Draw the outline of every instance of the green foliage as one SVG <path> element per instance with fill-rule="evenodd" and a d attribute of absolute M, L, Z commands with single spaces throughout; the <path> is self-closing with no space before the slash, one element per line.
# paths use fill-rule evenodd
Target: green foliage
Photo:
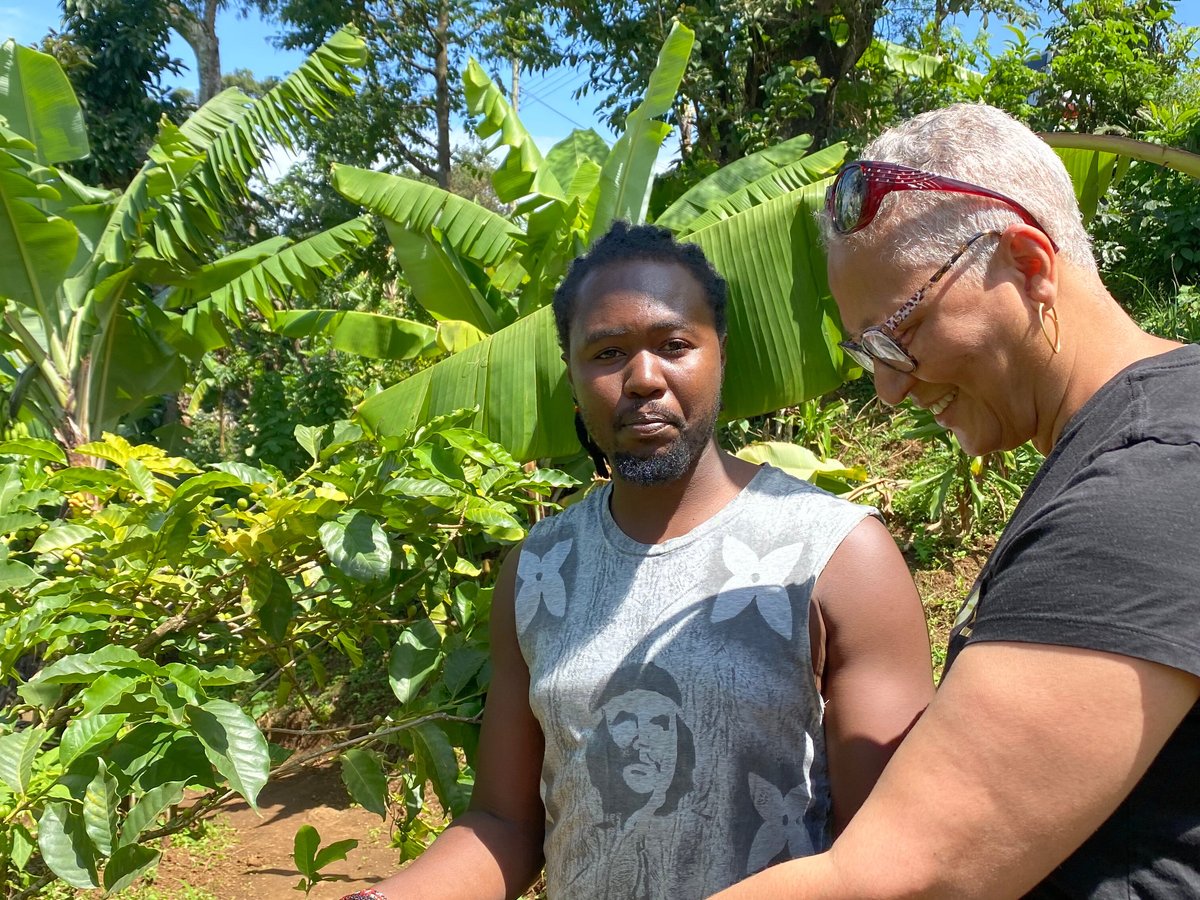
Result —
<path fill-rule="evenodd" d="M 594 4 L 574 0 L 565 4 L 564 31 L 571 41 L 567 55 L 571 64 L 586 66 L 590 77 L 580 93 L 595 94 L 613 126 L 622 126 L 651 79 L 654 53 L 677 22 L 696 35 L 696 53 L 667 120 L 684 128 L 683 156 L 709 160 L 718 167 L 799 135 L 810 134 L 818 146 L 826 143 L 835 117 L 832 96 L 870 41 L 883 5 L 834 2 L 819 7 L 778 0 L 759 2 L 643 3 Z"/>
<path fill-rule="evenodd" d="M 112 435 L 76 448 L 78 454 L 106 461 L 108 469 L 66 465 L 44 441 L 8 441 L 0 451 L 0 671 L 0 682 L 16 686 L 0 715 L 0 882 L 21 888 L 60 879 L 73 886 L 116 889 L 152 869 L 159 856 L 158 838 L 182 829 L 235 793 L 253 806 L 268 777 L 329 753 L 294 758 L 268 744 L 249 711 L 273 690 L 275 706 L 295 695 L 308 703 L 306 669 L 321 684 L 326 660 L 341 657 L 357 668 L 368 646 L 393 648 L 387 674 L 395 689 L 395 710 L 349 728 L 342 769 L 352 797 L 382 815 L 388 811 L 384 762 L 407 752 L 450 810 L 461 811 L 471 775 L 461 772 L 455 748 L 465 748 L 469 762 L 486 682 L 486 618 L 492 556 L 523 534 L 528 510 L 569 480 L 556 473 L 525 470 L 497 445 L 461 426 L 463 414 L 431 423 L 406 437 L 370 442 L 350 422 L 310 428 L 298 435 L 310 465 L 293 479 L 273 467 L 221 462 L 206 468 Z M 321 869 L 348 847 L 322 848 L 308 831 L 297 838 L 297 860 L 306 889 L 318 882 Z M 186 811 L 178 806 L 186 788 L 192 796 Z"/>
<path fill-rule="evenodd" d="M 955 436 L 935 423 L 927 410 L 908 410 L 903 423 L 902 439 L 918 439 L 924 443 L 924 451 L 911 479 L 902 489 L 896 503 L 897 511 L 924 534 L 932 534 L 960 543 L 972 535 L 998 532 L 1007 521 L 1025 487 L 1042 463 L 1042 456 L 1029 443 L 1010 451 L 995 452 L 982 457 L 971 457 L 962 450 Z"/>
<path fill-rule="evenodd" d="M 181 97 L 162 86 L 164 75 L 178 76 L 182 70 L 182 61 L 170 57 L 167 51 L 171 26 L 167 5 L 159 0 L 121 0 L 94 6 L 75 0 L 64 0 L 61 32 L 48 37 L 42 46 L 62 63 L 86 116 L 92 149 L 90 155 L 67 165 L 67 170 L 86 183 L 115 188 L 125 188 L 140 169 L 164 116 L 178 126 L 189 112 Z"/>
<path fill-rule="evenodd" d="M 237 321 L 249 299 L 270 320 L 274 298 L 283 293 L 307 294 L 319 279 L 339 270 L 346 256 L 371 236 L 364 223 L 353 222 L 297 246 L 276 238 L 220 259 L 216 246 L 223 231 L 223 217 L 248 195 L 250 181 L 270 143 L 290 146 L 290 121 L 329 114 L 335 96 L 346 91 L 363 56 L 362 43 L 351 33 L 338 33 L 260 100 L 252 101 L 235 90 L 222 92 L 178 127 L 165 121 L 148 159 L 121 196 L 86 186 L 53 165 L 85 156 L 89 147 L 74 92 L 53 58 L 10 42 L 0 47 L 0 120 L 0 303 L 9 337 L 0 348 L 0 388 L 8 398 L 2 410 L 41 434 L 54 434 L 65 447 L 85 442 L 184 382 L 187 360 L 222 345 L 224 318 Z"/>
<path fill-rule="evenodd" d="M 313 826 L 305 824 L 298 831 L 295 837 L 293 859 L 302 877 L 294 889 L 303 891 L 307 897 L 315 885 L 326 879 L 321 874 L 321 870 L 333 862 L 344 860 L 348 852 L 357 847 L 358 841 L 354 839 L 338 841 L 324 847 L 320 846 L 320 834 Z"/>

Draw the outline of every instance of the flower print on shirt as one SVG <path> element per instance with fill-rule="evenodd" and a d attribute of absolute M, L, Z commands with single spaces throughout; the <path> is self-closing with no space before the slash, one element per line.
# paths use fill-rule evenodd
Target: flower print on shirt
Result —
<path fill-rule="evenodd" d="M 752 548 L 731 535 L 723 539 L 722 552 L 724 564 L 731 574 L 716 596 L 710 620 L 715 623 L 733 618 L 754 601 L 760 614 L 769 627 L 786 639 L 792 638 L 792 609 L 785 582 L 800 560 L 804 547 L 802 543 L 786 545 L 769 552 L 760 559 Z"/>
<path fill-rule="evenodd" d="M 573 545 L 573 540 L 569 538 L 555 544 L 541 558 L 527 549 L 522 549 L 518 562 L 517 575 L 521 583 L 515 600 L 515 613 L 519 633 L 524 633 L 543 604 L 551 615 L 560 618 L 565 614 L 566 593 L 565 584 L 560 571 Z"/>
<path fill-rule="evenodd" d="M 811 736 L 805 734 L 805 753 L 801 769 L 803 781 L 785 796 L 775 785 L 753 772 L 749 772 L 749 783 L 752 801 L 763 822 L 752 843 L 747 862 L 747 875 L 765 868 L 786 846 L 789 859 L 812 855 L 815 849 L 804 819 L 811 797 L 810 770 L 815 757 L 815 746 Z"/>

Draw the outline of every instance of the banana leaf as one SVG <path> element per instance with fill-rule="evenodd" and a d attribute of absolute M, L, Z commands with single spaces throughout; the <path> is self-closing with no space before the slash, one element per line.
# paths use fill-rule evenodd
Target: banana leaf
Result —
<path fill-rule="evenodd" d="M 359 168 L 334 164 L 333 185 L 343 196 L 411 232 L 427 232 L 432 226 L 439 229 L 448 245 L 458 253 L 484 266 L 496 266 L 515 251 L 521 238 L 520 228 L 503 217 L 467 199 L 423 182 Z"/>
<path fill-rule="evenodd" d="M 722 218 L 825 178 L 834 173 L 844 160 L 847 147 L 842 142 L 806 155 L 805 150 L 811 143 L 811 136 L 802 135 L 783 143 L 751 155 L 722 168 L 693 187 L 674 203 L 656 220 L 656 224 L 670 228 L 680 237 L 702 229 Z"/>
<path fill-rule="evenodd" d="M 1068 148 L 1096 152 L 1105 152 L 1128 157 L 1133 160 L 1149 162 L 1187 174 L 1194 178 L 1200 178 L 1200 155 L 1180 149 L 1115 135 L 1103 134 L 1080 134 L 1072 132 L 1039 133 L 1045 142 L 1056 149 Z"/>
<path fill-rule="evenodd" d="M 501 90 L 474 59 L 470 59 L 463 75 L 463 86 L 469 114 L 482 117 L 475 130 L 479 138 L 484 139 L 499 134 L 495 148 L 506 145 L 510 148 L 504 159 L 492 174 L 492 184 L 497 196 L 502 202 L 510 203 L 531 194 L 562 198 L 562 186 L 545 162 L 533 139 L 509 104 Z"/>
<path fill-rule="evenodd" d="M 1187 151 L 1115 135 L 1080 134 L 1071 132 L 1056 132 L 1039 135 L 1062 159 L 1073 181 L 1085 223 L 1090 222 L 1097 210 L 1100 198 L 1124 176 L 1133 160 L 1148 162 L 1176 170 L 1195 178 L 1200 178 L 1200 156 Z"/>
<path fill-rule="evenodd" d="M 14 154 L 26 143 L 6 129 L 0 136 L 0 298 L 10 298 L 36 311 L 46 328 L 58 334 L 63 326 L 56 303 L 56 291 L 76 255 L 78 234 L 74 224 L 60 217 L 47 215 L 41 207 L 43 201 L 60 197 L 54 187 L 43 180 L 50 170 L 34 166 L 34 173 L 30 172 L 30 163 Z"/>
<path fill-rule="evenodd" d="M 396 256 L 415 299 L 438 321 L 465 321 L 484 333 L 493 333 L 505 325 L 501 313 L 476 286 L 465 270 L 462 261 L 448 248 L 428 234 L 405 229 L 385 219 L 385 224 Z"/>
<path fill-rule="evenodd" d="M 694 33 L 685 26 L 675 22 L 660 52 L 643 100 L 627 117 L 625 131 L 612 148 L 602 167 L 599 199 L 589 234 L 589 244 L 608 231 L 613 221 L 621 219 L 638 225 L 645 221 L 654 174 L 653 170 L 661 146 L 672 127 L 658 119 L 670 111 L 686 69 L 694 42 Z"/>
<path fill-rule="evenodd" d="M 275 312 L 271 330 L 288 337 L 306 337 L 318 334 L 330 335 L 335 349 L 374 359 L 406 360 L 437 352 L 436 329 L 422 323 L 385 315 L 351 310 L 306 309 Z"/>
<path fill-rule="evenodd" d="M 563 189 L 565 199 L 588 195 L 598 182 L 602 167 L 611 152 L 607 142 L 593 129 L 575 129 L 566 138 L 554 145 L 546 155 L 545 164 L 553 174 L 557 182 Z M 581 170 L 586 173 L 581 177 Z"/>
<path fill-rule="evenodd" d="M 6 126 L 32 143 L 27 157 L 44 166 L 81 158 L 90 152 L 82 110 L 66 76 L 56 59 L 10 40 L 0 44 L 0 117 L 8 121 Z"/>

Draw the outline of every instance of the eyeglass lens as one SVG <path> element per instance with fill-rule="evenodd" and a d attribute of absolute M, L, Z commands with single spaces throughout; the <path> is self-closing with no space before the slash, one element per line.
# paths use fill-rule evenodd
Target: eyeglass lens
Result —
<path fill-rule="evenodd" d="M 883 362 L 900 371 L 911 371 L 914 367 L 912 360 L 895 341 L 892 337 L 880 331 L 868 331 L 861 337 L 861 343 L 872 357 Z"/>
<path fill-rule="evenodd" d="M 854 165 L 843 172 L 836 185 L 834 197 L 834 226 L 839 233 L 849 233 L 857 226 L 861 215 L 866 196 L 867 186 L 866 177 L 860 165 Z"/>

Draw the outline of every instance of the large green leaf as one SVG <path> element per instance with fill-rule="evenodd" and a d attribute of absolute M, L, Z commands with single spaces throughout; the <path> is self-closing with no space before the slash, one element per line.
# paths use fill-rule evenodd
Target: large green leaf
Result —
<path fill-rule="evenodd" d="M 233 703 L 222 700 L 210 700 L 200 706 L 188 706 L 187 717 L 204 748 L 204 752 L 216 770 L 227 779 L 231 788 L 243 796 L 251 807 L 257 809 L 257 795 L 267 780 L 270 763 L 266 740 L 252 719 Z"/>
<path fill-rule="evenodd" d="M 137 801 L 127 815 L 122 826 L 119 841 L 120 846 L 131 844 L 137 841 L 144 830 L 155 822 L 157 818 L 182 798 L 186 783 L 182 781 L 172 781 L 152 788 L 144 793 Z"/>
<path fill-rule="evenodd" d="M 584 194 L 590 193 L 591 188 L 587 186 L 590 178 L 581 181 L 578 177 L 581 169 L 587 162 L 596 166 L 595 175 L 597 179 L 610 150 L 606 141 L 592 129 L 575 129 L 567 137 L 552 147 L 547 154 L 545 163 L 563 189 L 567 199 Z"/>
<path fill-rule="evenodd" d="M 97 762 L 97 773 L 88 785 L 82 803 L 82 814 L 85 825 L 85 829 L 93 844 L 104 857 L 111 856 L 116 833 L 118 802 L 119 798 L 116 778 L 109 773 L 106 763 L 100 758 Z"/>
<path fill-rule="evenodd" d="M 240 316 L 250 306 L 256 307 L 269 322 L 275 315 L 273 300 L 295 296 L 307 298 L 313 295 L 321 281 L 344 270 L 349 261 L 373 240 L 374 232 L 368 219 L 359 217 L 333 227 L 263 258 L 215 290 L 209 300 L 201 304 L 201 308 L 212 308 L 240 323 Z"/>
<path fill-rule="evenodd" d="M 520 229 L 501 215 L 492 212 L 467 199 L 414 179 L 336 164 L 333 168 L 333 185 L 342 195 L 407 230 L 421 234 L 436 226 L 454 251 L 484 266 L 496 265 L 512 253 L 521 237 Z"/>
<path fill-rule="evenodd" d="M 1070 132 L 1057 132 L 1038 135 L 1048 144 L 1055 149 L 1071 176 L 1085 222 L 1089 222 L 1095 215 L 1099 201 L 1106 193 L 1125 174 L 1132 160 L 1148 162 L 1176 170 L 1195 178 L 1200 178 L 1200 155 L 1183 150 L 1114 135 L 1081 134 Z"/>
<path fill-rule="evenodd" d="M 0 118 L 7 120 L 7 126 L 35 145 L 32 158 L 42 165 L 64 162 L 81 158 L 90 152 L 82 110 L 68 79 L 55 58 L 10 40 L 0 45 Z"/>
<path fill-rule="evenodd" d="M 178 283 L 162 295 L 161 302 L 165 308 L 174 309 L 191 307 L 266 259 L 271 257 L 293 244 L 291 239 L 281 234 L 232 253 L 189 272 L 185 276 L 178 278 Z"/>
<path fill-rule="evenodd" d="M 437 330 L 427 325 L 410 320 L 368 312 L 321 309 L 284 310 L 273 315 L 272 329 L 282 335 L 290 337 L 304 337 L 320 334 L 330 335 L 335 349 L 360 356 L 376 359 L 406 360 L 436 352 L 437 344 Z"/>
<path fill-rule="evenodd" d="M 571 455 L 580 451 L 573 427 L 571 397 L 557 340 L 552 309 L 545 306 L 482 341 L 369 398 L 357 409 L 362 421 L 375 433 L 394 434 L 410 431 L 433 417 L 464 408 L 479 408 L 471 423 L 522 460 Z"/>
<path fill-rule="evenodd" d="M 351 748 L 341 756 L 342 772 L 342 779 L 352 799 L 368 810 L 376 813 L 386 819 L 388 812 L 387 800 L 388 792 L 387 780 L 379 759 L 373 752 Z"/>
<path fill-rule="evenodd" d="M 413 744 L 422 774 L 433 784 L 436 793 L 443 806 L 455 816 L 465 811 L 470 795 L 469 787 L 458 782 L 459 768 L 454 750 L 445 732 L 434 723 L 425 723 L 413 730 Z"/>
<path fill-rule="evenodd" d="M 179 128 L 164 126 L 149 160 L 124 192 L 99 240 L 93 263 L 98 281 L 129 262 L 147 227 L 153 228 L 149 241 L 159 259 L 182 260 L 205 248 L 224 226 L 219 213 L 229 199 L 244 196 L 270 145 L 292 147 L 296 122 L 329 115 L 338 96 L 349 95 L 356 80 L 353 70 L 365 63 L 365 43 L 352 28 L 336 32 L 310 55 L 303 64 L 261 98 L 253 100 L 234 88 L 223 92 L 204 105 Z M 163 187 L 174 188 L 163 196 Z"/>
<path fill-rule="evenodd" d="M 1102 134 L 1080 134 L 1072 132 L 1039 133 L 1044 142 L 1057 149 L 1066 148 L 1112 153 L 1174 169 L 1200 180 L 1200 155 L 1184 150 L 1115 135 Z"/>
<path fill-rule="evenodd" d="M 124 889 L 149 868 L 157 863 L 162 851 L 141 845 L 131 844 L 118 849 L 105 864 L 103 874 L 104 886 L 107 893 L 111 894 Z"/>
<path fill-rule="evenodd" d="M 428 619 L 422 619 L 405 630 L 391 651 L 388 672 L 389 684 L 400 703 L 407 705 L 425 683 L 436 671 L 441 655 L 441 639 L 436 629 Z"/>
<path fill-rule="evenodd" d="M 503 325 L 500 314 L 474 285 L 454 253 L 428 234 L 409 230 L 388 221 L 386 225 L 396 255 L 415 298 L 438 321 L 462 321 L 485 333 L 493 333 Z"/>
<path fill-rule="evenodd" d="M 690 235 L 729 284 L 727 363 L 722 415 L 727 418 L 739 418 L 763 413 L 819 396 L 841 384 L 837 315 L 826 280 L 826 265 L 813 214 L 823 203 L 825 185 L 821 183 L 805 187 L 717 222 Z"/>
<path fill-rule="evenodd" d="M 74 887 L 87 888 L 98 886 L 96 849 L 90 839 L 82 816 L 72 803 L 58 800 L 47 803 L 38 822 L 38 842 L 43 859 L 53 872 L 66 883 Z"/>
<path fill-rule="evenodd" d="M 23 794 L 27 789 L 32 772 L 33 762 L 41 745 L 47 735 L 46 729 L 38 727 L 25 729 L 0 737 L 0 778 L 15 794 Z"/>
<path fill-rule="evenodd" d="M 94 344 L 88 401 L 88 424 L 92 434 L 115 429 L 119 418 L 142 407 L 151 400 L 181 388 L 187 378 L 187 366 L 182 357 L 163 337 L 163 328 L 157 327 L 165 315 L 151 302 L 137 309 L 127 306 L 109 318 L 108 324 Z"/>
<path fill-rule="evenodd" d="M 1072 181 L 1084 223 L 1090 223 L 1098 210 L 1100 199 L 1104 197 L 1110 187 L 1120 180 L 1127 170 L 1130 162 L 1129 158 L 1112 153 L 1064 148 L 1055 151 L 1062 161 Z"/>
<path fill-rule="evenodd" d="M 733 418 L 768 412 L 821 394 L 841 384 L 836 312 L 826 283 L 825 263 L 812 214 L 823 201 L 824 184 L 813 184 L 722 219 L 687 237 L 702 247 L 729 284 L 729 320 L 724 415 Z M 471 424 L 523 460 L 564 457 L 581 451 L 573 428 L 572 406 L 551 309 L 546 306 L 475 345 L 370 398 L 357 411 L 366 426 L 382 434 L 407 432 L 433 417 L 462 408 L 478 408 Z"/>
<path fill-rule="evenodd" d="M 643 100 L 627 117 L 625 131 L 613 147 L 602 168 L 600 179 L 600 194 L 590 233 L 593 241 L 608 230 L 614 220 L 621 219 L 637 224 L 645 221 L 654 174 L 653 170 L 662 142 L 670 132 L 670 126 L 658 120 L 671 109 L 687 66 L 694 41 L 694 32 L 676 22 L 660 52 Z"/>
<path fill-rule="evenodd" d="M 43 201 L 57 199 L 58 193 L 49 181 L 48 170 L 31 173 L 27 163 L 14 154 L 20 147 L 0 130 L 0 298 L 10 298 L 36 311 L 45 331 L 56 335 L 62 328 L 61 313 L 57 305 L 57 289 L 75 257 L 79 234 L 71 222 L 61 217 L 49 215 L 41 208 Z"/>
<path fill-rule="evenodd" d="M 374 517 L 360 510 L 342 513 L 336 520 L 323 523 L 319 530 L 320 539 L 330 559 L 338 569 L 351 578 L 361 581 L 377 581 L 386 578 L 391 566 L 392 551 L 386 535 L 379 523 Z"/>
<path fill-rule="evenodd" d="M 562 185 L 545 165 L 541 154 L 532 138 L 505 98 L 501 90 L 474 59 L 470 59 L 463 75 L 463 84 L 469 114 L 482 117 L 475 130 L 478 136 L 485 139 L 499 133 L 496 146 L 509 146 L 509 151 L 491 177 L 497 197 L 503 202 L 512 202 L 532 193 L 554 197 L 562 197 Z"/>
<path fill-rule="evenodd" d="M 670 229 L 680 236 L 702 229 L 721 219 L 829 176 L 840 166 L 845 156 L 846 144 L 838 143 L 806 156 L 806 151 L 811 142 L 811 136 L 801 135 L 725 166 L 696 185 L 677 200 L 656 220 L 656 224 Z"/>
<path fill-rule="evenodd" d="M 86 714 L 74 717 L 63 733 L 60 745 L 59 760 L 62 765 L 67 766 L 76 758 L 100 744 L 106 743 L 115 737 L 128 717 L 124 712 L 110 714 Z"/>

